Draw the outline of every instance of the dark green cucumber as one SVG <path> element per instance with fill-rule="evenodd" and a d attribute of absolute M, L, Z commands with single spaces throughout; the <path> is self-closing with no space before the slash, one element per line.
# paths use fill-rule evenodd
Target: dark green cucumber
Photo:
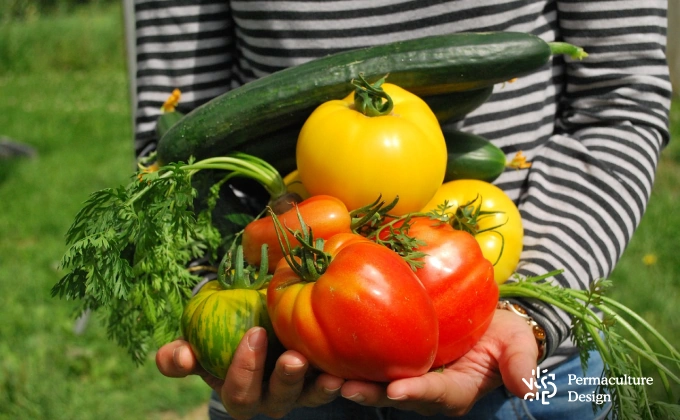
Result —
<path fill-rule="evenodd" d="M 447 146 L 448 157 L 445 178 L 445 182 L 460 179 L 476 179 L 491 182 L 497 178 L 506 168 L 506 156 L 499 148 L 481 136 L 448 128 L 443 128 L 444 135 Z"/>
<path fill-rule="evenodd" d="M 449 92 L 479 89 L 531 73 L 547 63 L 552 53 L 550 44 L 531 34 L 508 32 L 448 34 L 392 43 L 334 54 L 271 74 L 230 91 L 197 108 L 174 125 L 158 142 L 158 158 L 163 163 L 185 161 L 191 156 L 198 158 L 220 155 L 236 149 L 248 141 L 304 121 L 315 107 L 326 101 L 344 97 L 352 90 L 351 80 L 362 74 L 371 82 L 389 73 L 387 81 L 421 96 L 435 95 Z"/>
<path fill-rule="evenodd" d="M 156 128 L 156 133 L 158 138 L 163 137 L 168 130 L 179 121 L 184 117 L 184 114 L 179 112 L 175 110 L 176 111 L 164 112 L 158 117 Z"/>
<path fill-rule="evenodd" d="M 452 121 L 463 118 L 467 114 L 471 112 L 487 101 L 493 91 L 494 86 L 491 85 L 483 88 L 465 91 L 445 93 L 436 95 L 423 96 L 422 98 L 432 110 L 440 123 Z"/>

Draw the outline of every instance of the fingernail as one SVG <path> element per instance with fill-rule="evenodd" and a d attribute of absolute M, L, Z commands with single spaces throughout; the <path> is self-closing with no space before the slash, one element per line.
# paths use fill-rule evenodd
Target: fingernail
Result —
<path fill-rule="evenodd" d="M 399 401 L 407 399 L 407 395 L 402 395 L 395 397 L 390 397 L 388 394 L 387 398 L 390 400 Z"/>
<path fill-rule="evenodd" d="M 258 328 L 248 336 L 247 342 L 250 349 L 254 351 L 259 349 L 266 345 L 266 331 L 262 328 Z"/>
<path fill-rule="evenodd" d="M 337 393 L 341 388 L 342 387 L 338 387 L 334 389 L 324 388 L 323 387 L 323 392 L 327 394 L 328 395 L 333 395 Z"/>
<path fill-rule="evenodd" d="M 297 374 L 303 369 L 305 365 L 303 364 L 285 364 L 283 370 L 284 374 L 287 375 L 292 375 Z"/>
<path fill-rule="evenodd" d="M 180 368 L 184 368 L 184 366 L 182 362 L 181 352 L 185 351 L 184 350 L 184 347 L 180 346 L 181 347 L 176 347 L 173 351 L 173 361 L 176 366 Z"/>
<path fill-rule="evenodd" d="M 365 401 L 365 397 L 361 394 L 359 393 L 355 393 L 357 394 L 352 394 L 354 395 L 343 397 L 345 398 L 352 401 L 359 403 Z"/>

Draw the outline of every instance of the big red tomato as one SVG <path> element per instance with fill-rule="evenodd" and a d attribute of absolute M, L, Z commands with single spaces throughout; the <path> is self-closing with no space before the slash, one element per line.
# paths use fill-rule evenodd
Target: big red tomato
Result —
<path fill-rule="evenodd" d="M 298 351 L 307 357 L 313 365 L 324 371 L 342 378 L 384 382 L 424 374 L 430 369 L 437 350 L 438 334 L 438 321 L 434 306 L 427 292 L 409 266 L 393 251 L 356 234 L 340 234 L 332 237 L 325 243 L 324 250 L 332 258 L 326 270 L 314 281 L 303 280 L 285 260 L 281 260 L 268 287 L 267 303 L 274 330 L 284 347 Z"/>
<path fill-rule="evenodd" d="M 482 254 L 480 247 L 473 236 L 466 232 L 453 229 L 450 225 L 431 220 L 424 216 L 411 219 L 408 235 L 426 242 L 416 250 L 425 253 L 424 257 L 416 259 L 425 264 L 416 270 L 416 274 L 427 290 L 434 304 L 439 320 L 439 342 L 438 351 L 433 363 L 435 367 L 444 365 L 457 359 L 469 351 L 486 331 L 493 317 L 499 296 L 499 290 L 494 278 L 493 266 Z"/>
<path fill-rule="evenodd" d="M 339 199 L 325 195 L 320 195 L 308 198 L 286 212 L 277 217 L 283 226 L 294 230 L 301 230 L 299 215 L 303 218 L 306 225 L 312 228 L 314 236 L 318 238 L 327 239 L 338 233 L 351 233 L 351 217 L 346 206 Z M 268 215 L 248 224 L 244 230 L 242 241 L 245 261 L 253 265 L 260 265 L 261 247 L 265 242 L 268 246 L 269 271 L 273 273 L 277 264 L 283 257 L 283 251 L 280 245 L 272 217 Z M 295 240 L 290 232 L 286 232 L 289 242 L 295 246 Z"/>

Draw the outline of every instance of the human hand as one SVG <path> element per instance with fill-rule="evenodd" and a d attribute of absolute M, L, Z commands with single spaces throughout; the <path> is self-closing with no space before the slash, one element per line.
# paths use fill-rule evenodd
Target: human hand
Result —
<path fill-rule="evenodd" d="M 449 416 L 459 416 L 468 412 L 477 400 L 502 384 L 512 393 L 522 398 L 529 390 L 522 380 L 532 378 L 532 370 L 537 368 L 538 349 L 531 328 L 522 318 L 508 311 L 497 310 L 487 331 L 477 344 L 463 357 L 446 366 L 441 372 L 429 372 L 422 376 L 394 381 L 388 384 L 354 381 L 345 382 L 341 390 L 342 396 L 363 405 L 378 406 L 390 406 L 426 415 L 443 414 Z"/>
<path fill-rule="evenodd" d="M 198 375 L 212 388 L 217 392 L 229 414 L 236 419 L 249 419 L 258 414 L 264 414 L 271 417 L 280 417 L 296 407 L 314 407 L 330 402 L 338 396 L 344 380 L 324 373 L 318 374 L 312 371 L 306 358 L 296 351 L 286 351 L 277 359 L 273 372 L 268 380 L 264 378 L 267 343 L 267 333 L 262 327 L 254 327 L 247 331 L 236 350 L 225 380 L 221 380 L 207 373 L 198 363 L 188 342 L 181 340 L 176 340 L 160 348 L 156 355 L 156 364 L 162 374 L 169 377 L 185 377 L 193 374 Z"/>

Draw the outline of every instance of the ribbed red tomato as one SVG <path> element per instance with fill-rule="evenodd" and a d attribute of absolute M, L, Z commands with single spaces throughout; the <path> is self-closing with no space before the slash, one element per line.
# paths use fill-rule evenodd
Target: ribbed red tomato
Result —
<path fill-rule="evenodd" d="M 307 357 L 313 365 L 324 371 L 342 378 L 384 382 L 424 374 L 430 369 L 437 351 L 438 323 L 434 305 L 427 292 L 413 271 L 398 254 L 388 248 L 355 234 L 339 234 L 332 237 L 325 243 L 324 249 L 331 261 L 317 279 L 304 278 L 285 261 L 281 260 L 269 284 L 267 295 L 268 309 L 276 335 L 286 348 L 298 351 Z"/>

